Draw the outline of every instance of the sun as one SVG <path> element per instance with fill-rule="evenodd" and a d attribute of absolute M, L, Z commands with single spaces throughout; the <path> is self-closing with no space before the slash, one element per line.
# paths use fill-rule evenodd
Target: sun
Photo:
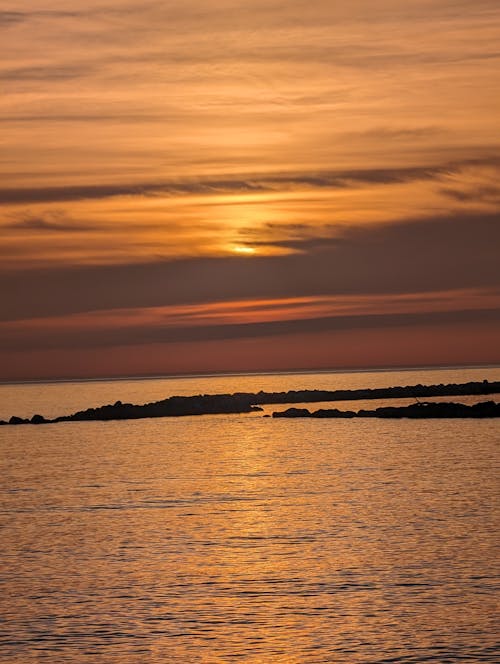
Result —
<path fill-rule="evenodd" d="M 232 252 L 243 255 L 248 255 L 248 256 L 256 254 L 256 249 L 252 247 L 248 246 L 242 246 L 238 245 L 231 248 Z"/>

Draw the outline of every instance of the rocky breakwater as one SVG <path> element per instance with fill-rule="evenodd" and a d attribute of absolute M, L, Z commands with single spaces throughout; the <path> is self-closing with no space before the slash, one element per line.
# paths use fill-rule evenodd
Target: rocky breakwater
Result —
<path fill-rule="evenodd" d="M 431 397 L 448 397 L 472 395 L 487 395 L 500 393 L 500 381 L 492 381 L 484 380 L 460 383 L 424 385 L 420 384 L 407 386 L 396 386 L 390 387 L 335 390 L 293 390 L 286 392 L 267 392 L 261 391 L 255 394 L 247 394 L 253 404 L 270 404 L 303 403 L 362 400 L 373 399 L 411 398 L 424 399 Z"/>
<path fill-rule="evenodd" d="M 39 424 L 74 421 L 116 420 L 230 413 L 237 414 L 261 410 L 260 405 L 324 402 L 367 399 L 420 398 L 465 395 L 487 395 L 500 393 L 500 381 L 490 382 L 485 380 L 458 384 L 419 385 L 396 387 L 356 389 L 352 390 L 292 390 L 285 392 L 266 392 L 250 393 L 242 392 L 231 394 L 184 396 L 174 396 L 160 401 L 139 405 L 117 401 L 113 404 L 88 409 L 51 419 L 47 419 L 42 415 L 37 414 L 30 418 L 24 418 L 13 416 L 7 421 L 0 421 L 0 425 Z M 336 417 L 373 416 L 346 411 L 315 411 L 318 412 L 332 412 L 336 415 L 313 415 L 317 417 Z M 298 409 L 291 409 L 284 412 L 292 412 Z M 290 417 L 298 415 L 286 415 Z M 370 413 L 375 411 L 364 411 Z"/>
<path fill-rule="evenodd" d="M 260 407 L 253 405 L 247 395 L 228 394 L 220 395 L 176 396 L 142 405 L 137 405 L 118 401 L 113 404 L 82 410 L 70 415 L 62 416 L 52 419 L 47 419 L 38 414 L 30 418 L 11 417 L 9 421 L 1 423 L 14 425 L 25 424 L 44 424 L 62 422 L 85 421 L 100 421 L 166 417 L 187 416 L 208 414 L 243 413 L 262 410 Z"/>
<path fill-rule="evenodd" d="M 407 406 L 397 407 L 391 406 L 381 407 L 373 410 L 345 411 L 334 409 L 322 409 L 311 412 L 307 409 L 299 408 L 290 408 L 284 411 L 273 412 L 272 418 L 380 418 L 400 419 L 404 418 L 417 419 L 460 418 L 489 418 L 500 417 L 500 404 L 493 401 L 485 401 L 470 406 L 465 404 L 450 402 L 439 402 L 417 403 Z"/>

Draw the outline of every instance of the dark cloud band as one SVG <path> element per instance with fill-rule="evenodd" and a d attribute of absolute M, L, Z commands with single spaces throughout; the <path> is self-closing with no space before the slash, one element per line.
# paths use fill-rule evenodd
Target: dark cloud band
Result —
<path fill-rule="evenodd" d="M 462 310 L 438 312 L 387 314 L 345 315 L 266 322 L 229 324 L 203 325 L 188 327 L 172 327 L 157 325 L 135 325 L 127 327 L 114 327 L 67 331 L 62 332 L 52 329 L 38 332 L 36 336 L 6 333 L 0 329 L 0 343 L 3 351 L 13 351 L 115 347 L 156 343 L 199 342 L 278 336 L 293 334 L 309 334 L 349 330 L 446 325 L 455 325 L 471 323 L 480 324 L 500 324 L 500 310 L 483 309 L 481 310 Z"/>
<path fill-rule="evenodd" d="M 500 286 L 500 273 L 498 269 L 498 247 L 500 243 L 499 214 L 478 214 L 402 221 L 395 224 L 348 229 L 335 239 L 295 241 L 294 246 L 299 252 L 288 255 L 251 257 L 205 257 L 137 264 L 77 266 L 23 271 L 0 271 L 1 288 L 3 295 L 0 321 L 113 309 L 201 303 L 256 298 L 277 298 L 353 294 L 415 293 L 470 288 L 496 288 Z"/>
<path fill-rule="evenodd" d="M 144 182 L 122 184 L 37 187 L 0 188 L 0 205 L 47 203 L 61 203 L 78 200 L 91 199 L 102 199 L 123 196 L 174 196 L 219 194 L 245 192 L 267 192 L 300 189 L 347 189 L 365 184 L 382 185 L 437 178 L 440 174 L 449 173 L 468 165 L 497 164 L 498 160 L 494 158 L 480 161 L 476 160 L 418 167 L 366 169 L 339 171 L 324 171 L 312 173 L 257 174 L 243 177 L 235 176 L 218 179 L 191 179 L 182 181 Z"/>

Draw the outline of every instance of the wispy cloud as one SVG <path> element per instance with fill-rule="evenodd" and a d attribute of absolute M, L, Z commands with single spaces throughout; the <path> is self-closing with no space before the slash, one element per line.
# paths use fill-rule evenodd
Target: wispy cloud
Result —
<path fill-rule="evenodd" d="M 15 24 L 21 22 L 25 19 L 25 13 L 18 11 L 5 11 L 1 10 L 0 13 L 0 27 L 5 28 Z"/>
<path fill-rule="evenodd" d="M 146 343 L 152 341 L 172 342 L 291 334 L 331 330 L 413 325 L 424 321 L 429 325 L 442 323 L 492 320 L 500 322 L 500 289 L 492 290 L 470 289 L 417 293 L 371 295 L 350 295 L 233 301 L 130 309 L 115 309 L 0 323 L 0 343 L 3 349 L 19 350 L 23 348 L 94 347 L 105 345 Z"/>
<path fill-rule="evenodd" d="M 436 179 L 443 175 L 458 171 L 467 166 L 498 165 L 500 157 L 481 160 L 467 160 L 463 162 L 413 167 L 358 169 L 334 171 L 268 173 L 260 174 L 233 175 L 222 178 L 189 178 L 158 182 L 142 182 L 118 184 L 97 184 L 70 186 L 56 186 L 12 188 L 0 188 L 0 205 L 75 201 L 85 199 L 100 199 L 123 196 L 143 197 L 148 196 L 177 196 L 271 192 L 278 193 L 291 190 L 324 189 L 346 189 L 368 184 L 381 185 Z M 451 191 L 444 189 L 448 195 Z"/>
<path fill-rule="evenodd" d="M 1 226 L 9 230 L 24 231 L 22 230 L 49 232 L 62 233 L 69 233 L 93 230 L 94 232 L 97 228 L 95 224 L 86 224 L 69 218 L 64 212 L 52 211 L 44 214 L 36 214 L 30 213 L 11 216 L 11 220 Z"/>
<path fill-rule="evenodd" d="M 10 81 L 52 81 L 74 79 L 92 73 L 88 66 L 64 65 L 57 64 L 53 65 L 8 68 L 0 69 L 0 80 L 5 82 Z"/>

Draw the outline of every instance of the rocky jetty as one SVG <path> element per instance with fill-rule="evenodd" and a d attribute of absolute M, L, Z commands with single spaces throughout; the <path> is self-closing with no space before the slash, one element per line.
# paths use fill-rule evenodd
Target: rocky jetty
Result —
<path fill-rule="evenodd" d="M 231 413 L 235 414 L 263 410 L 259 407 L 266 404 L 282 404 L 324 402 L 332 401 L 401 398 L 422 398 L 440 396 L 473 395 L 484 395 L 500 393 L 500 381 L 492 382 L 484 381 L 459 384 L 417 385 L 411 386 L 349 390 L 304 390 L 281 392 L 268 392 L 186 396 L 175 396 L 162 400 L 141 405 L 116 401 L 115 403 L 85 410 L 51 419 L 47 419 L 42 415 L 37 414 L 30 418 L 24 418 L 13 416 L 6 422 L 0 420 L 0 425 L 39 424 L 74 421 L 96 421 L 185 416 Z M 337 415 L 312 415 L 305 409 L 290 409 L 286 412 L 304 410 L 306 414 L 299 416 L 329 417 L 380 416 L 385 415 L 361 415 L 352 411 L 315 411 L 318 413 L 333 412 Z M 282 415 L 274 413 L 275 417 L 291 417 L 300 415 Z M 364 411 L 370 413 L 376 411 Z"/>
<path fill-rule="evenodd" d="M 40 415 L 35 415 L 30 419 L 25 419 L 14 416 L 9 419 L 8 424 L 38 424 L 75 421 L 99 421 L 165 417 L 231 413 L 244 413 L 263 410 L 259 407 L 251 404 L 248 398 L 224 394 L 221 395 L 175 396 L 160 401 L 139 405 L 117 401 L 113 404 L 82 410 L 70 415 L 62 416 L 49 420 Z"/>
<path fill-rule="evenodd" d="M 353 400 L 400 398 L 414 398 L 423 399 L 431 397 L 478 395 L 486 395 L 500 393 L 500 381 L 491 382 L 486 380 L 457 384 L 445 384 L 402 386 L 383 388 L 370 388 L 350 390 L 305 390 L 282 392 L 265 392 L 261 391 L 255 394 L 247 394 L 253 404 L 305 403 Z"/>
<path fill-rule="evenodd" d="M 343 411 L 336 409 L 322 409 L 311 412 L 307 409 L 297 408 L 290 408 L 284 411 L 273 412 L 272 418 L 380 418 L 400 419 L 404 418 L 417 419 L 452 418 L 485 418 L 500 417 L 500 404 L 493 401 L 486 401 L 472 405 L 450 402 L 437 402 L 417 403 L 402 407 L 387 406 L 378 408 L 373 410 Z"/>

